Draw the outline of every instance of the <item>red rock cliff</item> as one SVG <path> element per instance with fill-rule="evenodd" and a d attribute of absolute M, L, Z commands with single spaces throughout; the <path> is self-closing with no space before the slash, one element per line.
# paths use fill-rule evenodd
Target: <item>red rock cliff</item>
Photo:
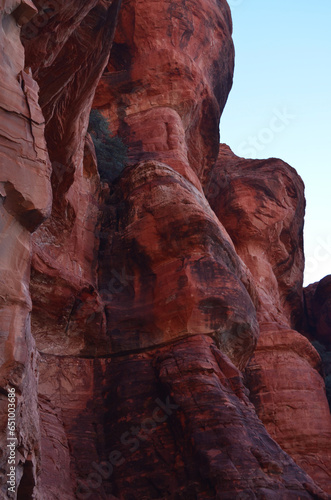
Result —
<path fill-rule="evenodd" d="M 297 463 L 330 492 L 331 470 L 331 417 L 325 391 L 325 384 L 320 374 L 321 360 L 309 341 L 297 331 L 304 327 L 304 300 L 302 286 L 303 256 L 302 239 L 304 208 L 303 184 L 295 170 L 280 160 L 247 160 L 234 156 L 227 146 L 221 145 L 219 158 L 207 177 L 206 194 L 211 206 L 229 232 L 238 253 L 253 274 L 259 299 L 257 312 L 260 328 L 260 335 L 255 352 L 246 369 L 246 380 L 251 393 L 250 397 L 256 408 L 258 414 L 272 437 L 294 458 Z M 324 290 L 319 296 L 326 296 Z M 325 317 L 328 309 L 324 306 Z"/>
<path fill-rule="evenodd" d="M 2 4 L 1 101 L 1 275 L 1 471 L 7 471 L 6 410 L 8 388 L 17 388 L 17 499 L 160 499 L 329 498 L 331 421 L 317 352 L 299 331 L 304 331 L 302 226 L 304 213 L 303 184 L 294 170 L 279 160 L 256 162 L 236 158 L 224 145 L 219 149 L 219 120 L 231 87 L 234 57 L 230 9 L 225 1 L 116 0 L 54 1 L 7 0 Z M 112 131 L 128 146 L 128 163 L 122 175 L 110 185 L 100 183 L 94 147 L 86 128 L 92 104 L 109 120 Z M 1 484 L 1 498 L 10 498 L 4 473 Z M 323 301 L 324 324 L 315 328 L 325 330 L 327 307 Z"/>

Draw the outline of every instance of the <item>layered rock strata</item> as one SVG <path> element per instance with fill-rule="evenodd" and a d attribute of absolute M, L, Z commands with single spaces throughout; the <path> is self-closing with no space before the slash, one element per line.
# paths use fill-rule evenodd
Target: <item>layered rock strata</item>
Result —
<path fill-rule="evenodd" d="M 331 493 L 331 417 L 326 397 L 324 381 L 320 374 L 321 359 L 309 341 L 295 329 L 302 329 L 304 322 L 304 308 L 302 280 L 304 262 L 302 244 L 304 205 L 303 183 L 295 170 L 280 160 L 247 160 L 235 156 L 227 146 L 221 145 L 218 161 L 207 175 L 205 191 L 211 206 L 224 225 L 232 239 L 238 254 L 246 264 L 253 275 L 259 300 L 257 312 L 261 332 L 255 352 L 246 370 L 247 383 L 258 414 L 272 437 L 325 489 Z"/>
<path fill-rule="evenodd" d="M 37 482 L 36 467 L 40 460 L 39 419 L 37 405 L 37 358 L 34 339 L 31 333 L 29 317 L 31 309 L 31 300 L 29 292 L 31 249 L 31 234 L 45 219 L 50 213 L 52 196 L 50 182 L 51 169 L 44 134 L 44 119 L 38 103 L 38 86 L 24 65 L 24 50 L 20 40 L 20 26 L 35 14 L 36 10 L 32 2 L 10 1 L 2 2 L 0 16 L 1 23 L 0 35 L 1 41 L 0 62 L 0 206 L 0 333 L 1 342 L 0 361 L 1 365 L 0 378 L 0 412 L 1 416 L 0 451 L 1 485 L 1 498 L 6 498 L 8 465 L 11 448 L 7 445 L 14 443 L 16 448 L 16 481 L 28 480 L 32 485 Z M 8 415 L 8 393 L 14 390 L 16 395 L 14 421 L 16 430 L 12 437 L 7 427 Z M 9 441 L 10 436 L 16 441 Z"/>
<path fill-rule="evenodd" d="M 3 297 L 2 444 L 4 450 L 6 418 L 6 391 L 13 385 L 18 392 L 17 500 L 171 498 L 175 499 L 312 498 L 327 499 L 329 457 L 326 445 L 330 430 L 323 382 L 316 369 L 320 359 L 307 340 L 294 330 L 300 327 L 302 316 L 302 233 L 304 202 L 302 182 L 286 164 L 273 160 L 257 166 L 240 161 L 223 147 L 218 162 L 219 120 L 232 84 L 233 64 L 232 24 L 229 7 L 224 0 L 151 1 L 123 0 L 53 1 L 5 1 L 2 24 L 4 80 L 0 111 L 6 115 L 0 142 L 3 237 L 1 260 Z M 92 101 L 128 147 L 129 163 L 121 178 L 109 186 L 100 184 L 93 144 L 86 132 Z M 315 408 L 304 415 L 302 405 L 313 397 Z M 251 390 L 250 400 L 241 374 L 249 362 L 245 377 Z M 0 495 L 10 498 L 3 477 Z M 6 453 L 1 454 L 1 468 L 6 471 Z M 290 421 L 303 419 L 298 431 Z M 25 53 L 18 37 L 21 24 Z M 31 232 L 32 236 L 32 266 L 30 278 Z M 292 376 L 290 391 L 284 383 Z"/>

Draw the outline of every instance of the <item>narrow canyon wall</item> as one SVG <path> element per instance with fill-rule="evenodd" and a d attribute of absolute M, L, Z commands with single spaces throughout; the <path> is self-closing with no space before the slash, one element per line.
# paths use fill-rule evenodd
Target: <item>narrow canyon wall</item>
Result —
<path fill-rule="evenodd" d="M 232 85 L 234 55 L 230 9 L 225 0 L 142 1 L 134 0 L 51 0 L 7 0 L 1 3 L 3 48 L 1 54 L 1 179 L 0 315 L 1 329 L 1 498 L 11 498 L 7 489 L 6 415 L 8 388 L 17 388 L 17 498 L 26 500 L 117 499 L 328 499 L 331 493 L 330 416 L 318 355 L 307 338 L 307 309 L 325 319 L 312 328 L 325 333 L 328 323 L 328 302 L 318 292 L 309 309 L 302 290 L 303 257 L 302 240 L 304 209 L 303 183 L 295 171 L 280 160 L 250 161 L 235 157 L 226 145 L 219 146 L 219 120 Z M 86 130 L 92 105 L 109 121 L 111 130 L 128 146 L 128 158 L 122 175 L 110 185 L 100 181 L 93 142 Z"/>
<path fill-rule="evenodd" d="M 16 466 L 17 481 L 20 482 L 23 475 L 29 479 L 32 484 L 37 482 L 36 469 L 40 461 L 40 433 L 37 403 L 37 356 L 34 339 L 30 329 L 31 298 L 29 292 L 31 249 L 31 234 L 45 219 L 50 213 L 52 198 L 50 179 L 51 169 L 44 134 L 44 119 L 38 103 L 38 85 L 33 79 L 30 71 L 24 66 L 24 50 L 20 40 L 20 27 L 36 13 L 36 9 L 31 2 L 22 2 L 11 0 L 1 4 L 1 20 L 0 37 L 1 41 L 0 62 L 0 130 L 0 279 L 1 383 L 0 409 L 1 419 L 0 450 L 1 486 L 1 498 L 7 498 L 5 493 L 10 451 L 8 444 L 14 441 L 7 441 L 8 389 L 15 388 L 16 398 Z M 33 474 L 29 464 L 33 464 Z"/>

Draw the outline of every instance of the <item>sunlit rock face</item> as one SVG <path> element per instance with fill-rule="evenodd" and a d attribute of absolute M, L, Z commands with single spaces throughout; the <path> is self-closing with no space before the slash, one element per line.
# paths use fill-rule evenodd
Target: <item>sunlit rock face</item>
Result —
<path fill-rule="evenodd" d="M 219 139 L 219 119 L 232 85 L 234 54 L 232 38 L 232 25 L 229 7 L 225 1 L 208 0 L 203 2 L 189 1 L 184 3 L 167 0 L 160 2 L 149 0 L 144 3 L 132 0 L 123 2 L 109 63 L 96 92 L 95 106 L 100 107 L 110 119 L 113 132 L 119 133 L 130 146 L 130 158 L 133 163 L 143 159 L 156 159 L 164 162 L 176 170 L 198 187 L 198 178 L 206 166 L 214 162 L 217 156 Z"/>
<path fill-rule="evenodd" d="M 219 120 L 232 84 L 234 57 L 230 9 L 224 0 L 151 1 L 60 0 L 6 1 L 2 11 L 2 48 L 1 140 L 1 280 L 1 388 L 17 387 L 18 400 L 17 500 L 130 499 L 241 499 L 245 498 L 326 499 L 329 426 L 323 382 L 318 373 L 319 357 L 306 339 L 294 330 L 302 323 L 302 232 L 304 203 L 302 182 L 292 169 L 278 159 L 259 165 L 237 159 L 222 145 L 219 160 Z M 109 185 L 100 182 L 93 143 L 86 129 L 92 104 L 109 120 L 111 130 L 129 147 L 122 175 Z M 6 393 L 1 391 L 2 449 L 5 449 Z M 3 479 L 0 498 L 9 498 Z M 6 453 L 1 453 L 1 469 L 6 470 Z M 303 414 L 303 404 L 310 405 L 316 408 Z M 303 422 L 296 431 L 294 420 Z"/>
<path fill-rule="evenodd" d="M 212 337 L 241 369 L 252 353 L 256 343 L 258 332 L 254 303 L 254 293 L 249 274 L 234 251 L 230 238 L 206 202 L 199 179 L 206 166 L 214 162 L 218 148 L 218 122 L 232 84 L 233 62 L 232 24 L 229 9 L 225 2 L 192 2 L 185 7 L 173 2 L 151 2 L 143 4 L 134 1 L 123 3 L 108 66 L 98 86 L 94 103 L 110 121 L 112 130 L 118 134 L 129 147 L 129 162 L 132 166 L 115 189 L 106 215 L 103 219 L 99 274 L 99 284 L 106 302 L 107 334 L 110 338 L 110 349 L 117 353 L 163 344 L 189 335 L 204 334 Z M 123 276 L 127 283 L 113 298 L 113 291 L 107 293 L 107 285 L 116 276 Z M 207 49 L 210 57 L 204 57 Z"/>
<path fill-rule="evenodd" d="M 295 329 L 302 329 L 304 322 L 304 307 L 302 281 L 304 261 L 302 243 L 304 204 L 303 183 L 295 170 L 280 160 L 248 160 L 235 156 L 227 146 L 221 145 L 218 161 L 206 177 L 205 191 L 212 207 L 232 238 L 237 252 L 252 273 L 259 300 L 257 311 L 261 332 L 255 352 L 246 370 L 247 383 L 258 414 L 271 435 L 295 460 L 305 470 L 325 489 L 331 493 L 331 451 L 329 446 L 331 435 L 331 417 L 325 393 L 325 385 L 320 373 L 320 358 L 310 342 Z M 327 277 L 320 287 L 318 297 L 325 315 L 319 314 L 318 325 L 327 324 Z"/>
<path fill-rule="evenodd" d="M 275 322 L 295 328 L 302 323 L 303 309 L 303 295 L 302 288 L 304 260 L 303 253 L 303 222 L 305 203 L 303 182 L 294 169 L 279 159 L 259 160 L 248 160 L 235 156 L 227 145 L 221 145 L 218 160 L 206 177 L 205 184 L 205 192 L 211 206 L 227 230 L 235 245 L 238 253 L 253 274 L 261 303 L 258 313 L 260 322 Z"/>

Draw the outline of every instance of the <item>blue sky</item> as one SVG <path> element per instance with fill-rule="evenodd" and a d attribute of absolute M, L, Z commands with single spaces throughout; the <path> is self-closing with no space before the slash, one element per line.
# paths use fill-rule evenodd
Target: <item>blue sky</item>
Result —
<path fill-rule="evenodd" d="M 317 281 L 331 272 L 331 125 L 331 0 L 320 0 L 315 3 L 305 0 L 228 0 L 232 13 L 234 28 L 233 36 L 236 52 L 234 84 L 221 120 L 221 141 L 227 143 L 238 156 L 254 158 L 279 157 L 296 169 L 305 182 L 307 203 L 305 225 L 305 252 L 306 256 L 305 285 Z M 283 116 L 283 123 L 275 117 Z"/>

